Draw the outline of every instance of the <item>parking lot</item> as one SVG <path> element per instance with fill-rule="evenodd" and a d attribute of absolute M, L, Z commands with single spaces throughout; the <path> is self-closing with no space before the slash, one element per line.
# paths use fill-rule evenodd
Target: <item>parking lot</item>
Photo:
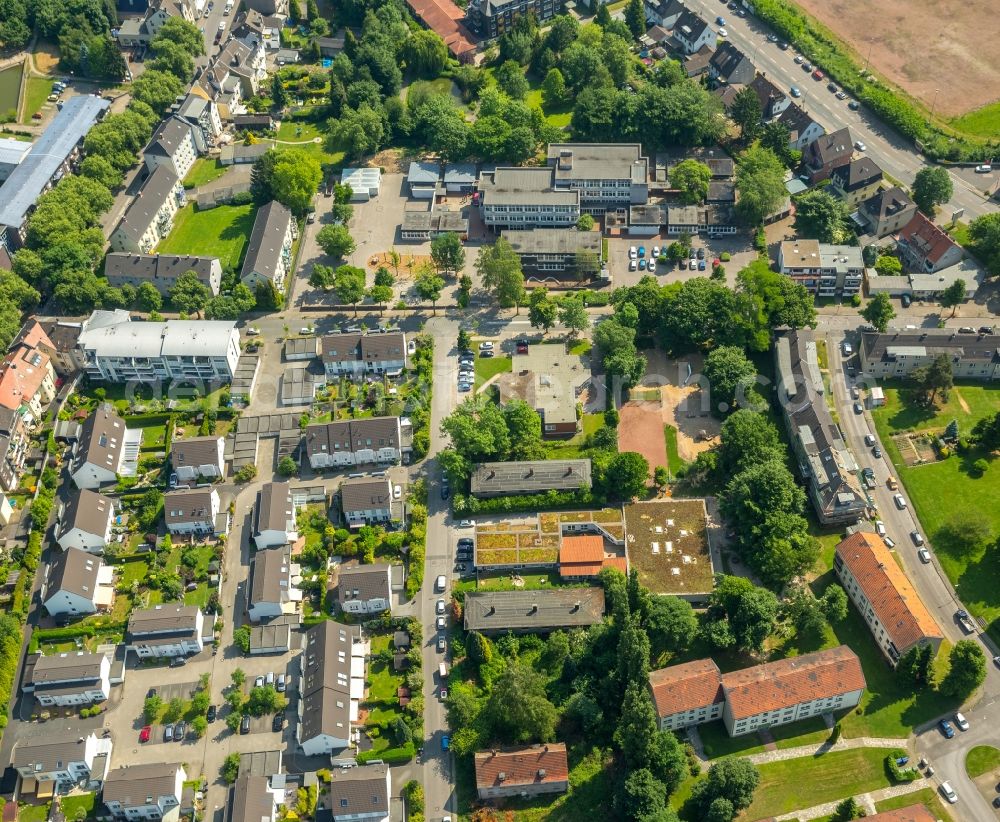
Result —
<path fill-rule="evenodd" d="M 687 280 L 696 277 L 707 277 L 711 275 L 711 262 L 726 252 L 732 258 L 722 264 L 726 271 L 726 280 L 731 285 L 735 284 L 737 273 L 756 258 L 756 252 L 749 248 L 749 239 L 743 232 L 735 235 L 711 238 L 702 236 L 692 237 L 691 246 L 696 252 L 700 249 L 704 254 L 706 265 L 705 270 L 681 268 L 675 263 L 656 263 L 655 277 L 662 283 Z M 612 275 L 613 287 L 635 285 L 643 276 L 650 276 L 648 271 L 639 269 L 637 263 L 635 271 L 630 271 L 629 251 L 631 247 L 644 247 L 647 262 L 651 258 L 653 247 L 659 247 L 661 251 L 675 241 L 676 237 L 655 236 L 647 238 L 639 237 L 610 238 L 608 242 L 608 267 Z"/>

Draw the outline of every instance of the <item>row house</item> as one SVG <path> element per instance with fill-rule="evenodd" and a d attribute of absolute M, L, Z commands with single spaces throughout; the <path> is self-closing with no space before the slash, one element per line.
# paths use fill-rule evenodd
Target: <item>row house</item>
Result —
<path fill-rule="evenodd" d="M 211 641 L 211 635 L 204 637 L 206 627 L 203 613 L 198 607 L 171 603 L 133 611 L 129 619 L 126 640 L 126 649 L 132 651 L 141 659 L 176 657 L 196 654 L 202 650 L 206 640 Z"/>
<path fill-rule="evenodd" d="M 255 623 L 295 612 L 296 603 L 301 600 L 301 592 L 293 588 L 292 577 L 298 573 L 291 561 L 290 554 L 286 548 L 258 551 L 252 558 L 246 587 L 247 605 L 247 613 L 250 621 Z"/>
<path fill-rule="evenodd" d="M 33 655 L 26 660 L 23 692 L 31 694 L 40 706 L 86 706 L 106 701 L 110 695 L 110 660 L 105 653 L 61 653 L 51 656 Z"/>
<path fill-rule="evenodd" d="M 287 482 L 274 482 L 265 484 L 257 494 L 253 515 L 253 541 L 258 550 L 278 547 L 294 543 L 298 538 L 295 506 L 293 502 L 290 486 Z"/>
<path fill-rule="evenodd" d="M 215 102 L 190 91 L 176 111 L 176 116 L 189 123 L 193 128 L 195 143 L 200 154 L 206 153 L 209 147 L 214 145 L 223 130 L 222 122 L 218 107 Z"/>
<path fill-rule="evenodd" d="M 15 410 L 0 408 L 0 491 L 9 492 L 13 491 L 19 486 L 25 460 L 29 451 L 30 433 L 23 415 Z"/>
<path fill-rule="evenodd" d="M 384 477 L 372 478 L 346 479 L 341 485 L 339 492 L 343 517 L 349 528 L 356 529 L 365 525 L 382 524 L 390 522 L 392 518 L 392 493 L 389 480 Z"/>
<path fill-rule="evenodd" d="M 82 489 L 75 492 L 70 491 L 70 498 L 60 513 L 55 530 L 56 543 L 63 549 L 75 548 L 94 554 L 102 554 L 112 538 L 112 529 L 116 514 L 113 499 L 90 489 Z"/>
<path fill-rule="evenodd" d="M 564 793 L 568 790 L 568 763 L 567 750 L 564 743 L 545 743 L 529 746 L 479 751 L 474 754 L 477 794 L 481 801 L 504 798 L 532 797 L 544 795 Z"/>
<path fill-rule="evenodd" d="M 121 252 L 148 253 L 172 231 L 174 215 L 186 204 L 186 194 L 180 179 L 171 169 L 168 163 L 155 168 L 143 184 L 138 194 L 126 210 L 110 238 L 111 250 Z"/>
<path fill-rule="evenodd" d="M 330 804 L 330 813 L 334 822 L 390 822 L 389 804 L 392 794 L 390 769 L 386 763 L 367 763 L 356 767 L 334 769 L 327 786 Z"/>
<path fill-rule="evenodd" d="M 860 247 L 826 244 L 808 238 L 781 242 L 777 263 L 780 271 L 805 287 L 816 296 L 830 296 L 847 297 L 860 293 L 864 275 L 864 264 Z"/>
<path fill-rule="evenodd" d="M 834 169 L 840 166 L 850 164 L 854 152 L 851 135 L 849 128 L 845 127 L 831 133 L 822 135 L 810 142 L 804 149 L 802 157 L 802 167 L 812 185 L 829 179 Z"/>
<path fill-rule="evenodd" d="M 112 737 L 98 736 L 94 731 L 71 730 L 48 730 L 42 735 L 17 741 L 12 751 L 10 765 L 21 779 L 18 793 L 22 796 L 55 792 L 63 795 L 76 786 L 90 790 L 99 789 L 108 772 L 113 748 Z"/>
<path fill-rule="evenodd" d="M 649 687 L 661 730 L 675 731 L 716 720 L 721 718 L 724 702 L 720 671 L 713 659 L 701 659 L 651 672 L 648 681 Z"/>
<path fill-rule="evenodd" d="M 729 41 L 723 41 L 714 52 L 710 59 L 708 72 L 710 79 L 718 83 L 745 85 L 751 83 L 756 75 L 756 71 L 754 65 L 746 55 Z"/>
<path fill-rule="evenodd" d="M 352 333 L 325 335 L 320 341 L 320 355 L 327 379 L 332 380 L 342 377 L 357 379 L 368 376 L 398 376 L 406 366 L 407 346 L 406 335 L 402 332 L 370 333 Z"/>
<path fill-rule="evenodd" d="M 309 424 L 306 429 L 306 453 L 313 470 L 355 465 L 396 463 L 411 450 L 412 438 L 412 425 L 408 419 L 395 417 L 377 417 Z"/>
<path fill-rule="evenodd" d="M 105 781 L 102 796 L 103 803 L 115 820 L 148 820 L 152 822 L 176 822 L 180 817 L 181 805 L 187 774 L 182 764 L 151 763 L 126 765 L 110 772 Z"/>
<path fill-rule="evenodd" d="M 128 285 L 137 288 L 147 282 L 165 297 L 179 277 L 188 272 L 193 272 L 201 283 L 209 288 L 213 296 L 217 296 L 220 291 L 222 272 L 219 258 L 184 255 L 148 254 L 125 252 L 110 252 L 105 259 L 105 275 L 110 285 L 117 287 Z"/>

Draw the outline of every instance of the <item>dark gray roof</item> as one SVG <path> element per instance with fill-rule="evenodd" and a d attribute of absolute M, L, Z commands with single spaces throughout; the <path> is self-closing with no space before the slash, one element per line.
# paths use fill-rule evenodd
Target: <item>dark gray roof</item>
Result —
<path fill-rule="evenodd" d="M 119 802 L 123 808 L 132 808 L 155 803 L 162 797 L 175 797 L 178 801 L 182 798 L 176 795 L 177 771 L 183 767 L 178 764 L 167 764 L 135 764 L 117 768 L 109 772 L 104 782 L 102 796 L 104 803 Z"/>
<path fill-rule="evenodd" d="M 72 682 L 83 683 L 96 681 L 100 679 L 102 665 L 105 658 L 105 654 L 81 653 L 64 653 L 51 656 L 37 656 L 31 670 L 30 682 L 37 689 L 48 684 Z"/>
<path fill-rule="evenodd" d="M 951 329 L 923 328 L 916 331 L 891 331 L 887 333 L 866 332 L 861 336 L 865 362 L 894 361 L 897 349 L 911 349 L 911 354 L 916 349 L 923 349 L 924 355 L 932 357 L 943 353 L 962 362 L 1000 363 L 1000 334 L 957 334 Z"/>
<path fill-rule="evenodd" d="M 750 73 L 748 79 L 752 78 L 753 67 L 747 56 L 729 41 L 724 41 L 719 44 L 710 61 L 710 65 L 714 68 L 720 77 L 727 80 L 738 72 L 741 74 Z M 739 80 L 744 83 L 747 80 Z"/>
<path fill-rule="evenodd" d="M 911 198 L 897 185 L 877 193 L 863 202 L 861 208 L 874 219 L 879 220 L 887 218 L 907 209 L 915 206 Z"/>
<path fill-rule="evenodd" d="M 690 10 L 686 9 L 680 15 L 674 25 L 674 30 L 675 36 L 679 33 L 683 35 L 688 41 L 694 41 L 698 39 L 708 27 L 708 23 L 696 13 Z"/>
<path fill-rule="evenodd" d="M 270 791 L 267 777 L 260 775 L 248 775 L 239 776 L 230 792 L 230 799 L 227 807 L 226 822 L 262 822 L 262 820 L 270 820 L 274 812 L 274 795 Z"/>
<path fill-rule="evenodd" d="M 105 259 L 105 275 L 113 285 L 118 280 L 128 281 L 132 279 L 147 280 L 156 285 L 158 280 L 163 282 L 163 287 L 168 287 L 182 274 L 188 271 L 194 271 L 202 283 L 211 287 L 211 275 L 213 264 L 218 263 L 218 258 L 184 255 L 152 255 L 129 252 L 110 252 Z"/>
<path fill-rule="evenodd" d="M 327 454 L 345 451 L 352 452 L 362 448 L 394 447 L 398 450 L 401 446 L 399 434 L 399 419 L 395 417 L 375 417 L 310 424 L 306 430 L 307 451 L 309 455 L 322 453 Z M 370 439 L 371 445 L 366 444 Z"/>
<path fill-rule="evenodd" d="M 843 191 L 848 192 L 865 187 L 882 179 L 883 171 L 875 161 L 865 156 L 834 168 L 831 173 L 831 177 Z"/>
<path fill-rule="evenodd" d="M 112 499 L 99 493 L 85 488 L 71 494 L 58 529 L 59 538 L 75 528 L 81 529 L 84 533 L 103 536 L 107 533 L 109 518 L 114 515 L 114 508 Z"/>
<path fill-rule="evenodd" d="M 204 436 L 187 439 L 173 440 L 171 444 L 170 457 L 171 465 L 175 469 L 182 467 L 199 467 L 203 465 L 218 465 L 220 450 L 219 443 L 221 437 L 211 436 Z"/>
<path fill-rule="evenodd" d="M 735 182 L 732 180 L 714 180 L 709 183 L 709 187 L 707 201 L 719 203 L 734 203 L 736 198 Z"/>
<path fill-rule="evenodd" d="M 540 492 L 550 490 L 571 490 L 591 487 L 591 462 L 589 458 L 579 459 L 479 463 L 475 465 L 470 482 L 471 493 L 478 496 L 491 496 Z"/>
<path fill-rule="evenodd" d="M 57 591 L 65 591 L 93 601 L 96 593 L 101 560 L 88 552 L 75 548 L 69 548 L 63 552 L 57 553 L 51 562 L 48 579 L 47 596 Z"/>
<path fill-rule="evenodd" d="M 795 139 L 805 131 L 815 120 L 796 104 L 792 103 L 779 115 L 778 121 L 784 125 L 789 129 L 790 136 Z"/>
<path fill-rule="evenodd" d="M 57 171 L 103 113 L 110 105 L 110 101 L 87 93 L 67 98 L 62 107 L 23 160 L 12 172 L 0 188 L 0 226 L 21 227 L 28 213 Z"/>
<path fill-rule="evenodd" d="M 440 164 L 435 162 L 415 161 L 410 163 L 407 174 L 407 180 L 410 185 L 416 184 L 421 185 L 432 185 L 438 183 L 441 178 L 441 169 Z"/>
<path fill-rule="evenodd" d="M 763 116 L 766 119 L 773 117 L 774 113 L 773 109 L 776 104 L 786 99 L 788 95 L 771 81 L 758 73 L 748 85 L 755 92 L 761 105 Z"/>
<path fill-rule="evenodd" d="M 340 487 L 342 509 L 345 513 L 357 511 L 390 509 L 392 497 L 389 481 L 385 478 L 346 479 Z"/>
<path fill-rule="evenodd" d="M 388 815 L 388 766 L 384 764 L 369 764 L 346 769 L 334 769 L 331 773 L 330 783 L 328 787 L 331 810 L 334 816 L 369 814 L 376 812 Z"/>
<path fill-rule="evenodd" d="M 103 403 L 83 422 L 78 449 L 78 460 L 82 463 L 89 463 L 116 473 L 120 463 L 126 428 L 124 421 L 119 417 L 110 403 Z"/>
<path fill-rule="evenodd" d="M 373 334 L 362 334 L 354 333 L 327 335 L 321 338 L 321 358 L 324 363 L 332 362 L 359 361 L 378 363 L 389 361 L 405 360 L 406 341 L 404 333 L 400 332 Z"/>
<path fill-rule="evenodd" d="M 838 165 L 842 162 L 848 162 L 853 154 L 853 146 L 849 127 L 845 127 L 828 134 L 823 135 L 811 143 L 804 151 L 803 162 L 812 167 L 819 167 L 832 164 Z"/>
<path fill-rule="evenodd" d="M 17 769 L 29 767 L 38 772 L 48 772 L 62 769 L 71 762 L 84 762 L 88 737 L 95 735 L 75 728 L 68 730 L 46 730 L 42 736 L 20 740 L 15 745 L 11 759 L 11 765 Z"/>
<path fill-rule="evenodd" d="M 142 237 L 160 209 L 171 195 L 178 182 L 178 178 L 167 165 L 159 165 L 147 178 L 138 194 L 126 211 L 115 231 L 119 231 L 137 242 Z"/>
<path fill-rule="evenodd" d="M 445 165 L 444 180 L 445 184 L 452 183 L 474 183 L 477 178 L 477 173 L 475 164 L 471 163 L 449 163 Z"/>
<path fill-rule="evenodd" d="M 341 604 L 347 601 L 354 600 L 366 601 L 378 598 L 389 599 L 390 595 L 389 579 L 390 567 L 387 563 L 377 563 L 370 565 L 358 565 L 340 568 L 338 579 L 338 599 Z"/>
<path fill-rule="evenodd" d="M 258 550 L 252 559 L 247 589 L 248 605 L 252 607 L 260 603 L 281 603 L 283 591 L 287 595 L 290 583 L 290 555 L 282 549 Z"/>
<path fill-rule="evenodd" d="M 272 280 L 277 271 L 282 251 L 282 247 L 292 216 L 288 208 L 276 201 L 271 201 L 260 208 L 256 215 L 249 241 L 248 248 L 241 274 L 245 279 L 251 272 L 256 272 Z"/>
<path fill-rule="evenodd" d="M 287 482 L 265 483 L 258 493 L 254 515 L 254 535 L 260 535 L 263 531 L 270 530 L 285 531 L 289 520 L 293 518 L 294 508 L 291 496 L 290 486 Z"/>
<path fill-rule="evenodd" d="M 213 524 L 212 498 L 213 490 L 209 488 L 196 488 L 192 489 L 180 489 L 164 494 L 164 510 L 165 520 L 168 525 L 196 522 L 208 522 Z"/>
<path fill-rule="evenodd" d="M 325 733 L 340 738 L 347 738 L 350 731 L 350 681 L 352 645 L 361 638 L 360 626 L 352 626 L 326 620 L 311 628 L 306 634 L 303 647 L 301 694 L 303 701 L 301 742 Z"/>
<path fill-rule="evenodd" d="M 267 129 L 273 125 L 273 120 L 269 114 L 241 114 L 234 117 L 234 125 L 236 128 L 259 127 Z"/>
<path fill-rule="evenodd" d="M 192 128 L 190 123 L 178 116 L 174 115 L 165 119 L 154 133 L 144 153 L 165 157 L 172 158 L 185 140 L 192 137 Z"/>
<path fill-rule="evenodd" d="M 603 588 L 595 587 L 524 591 L 475 592 L 466 595 L 464 614 L 465 629 L 483 632 L 493 632 L 511 630 L 549 631 L 564 628 L 589 626 L 603 619 L 605 605 Z"/>
<path fill-rule="evenodd" d="M 168 633 L 173 634 L 183 632 L 195 633 L 197 625 L 197 615 L 200 609 L 196 606 L 185 606 L 174 604 L 164 604 L 152 608 L 135 610 L 131 614 L 129 621 L 128 630 L 131 638 Z"/>

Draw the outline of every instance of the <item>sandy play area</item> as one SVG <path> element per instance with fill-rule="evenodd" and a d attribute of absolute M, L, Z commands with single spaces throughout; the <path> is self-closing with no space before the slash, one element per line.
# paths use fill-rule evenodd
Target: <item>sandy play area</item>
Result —
<path fill-rule="evenodd" d="M 618 447 L 620 452 L 636 452 L 642 454 L 648 461 L 651 473 L 658 466 L 667 466 L 667 457 L 660 403 L 640 401 L 631 401 L 621 406 L 618 433 Z"/>

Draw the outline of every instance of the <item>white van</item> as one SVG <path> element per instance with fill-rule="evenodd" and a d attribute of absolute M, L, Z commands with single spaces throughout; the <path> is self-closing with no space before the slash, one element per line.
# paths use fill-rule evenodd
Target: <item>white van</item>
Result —
<path fill-rule="evenodd" d="M 436 577 L 435 586 L 436 591 L 444 591 L 446 586 L 446 579 L 444 575 L 440 575 Z"/>
<path fill-rule="evenodd" d="M 886 537 L 886 530 L 884 524 L 881 520 L 876 520 L 874 524 L 876 532 L 880 537 Z"/>
<path fill-rule="evenodd" d="M 234 7 L 234 4 L 232 0 L 228 0 L 225 6 L 224 11 L 224 15 L 229 15 Z"/>
<path fill-rule="evenodd" d="M 442 682 L 446 681 L 447 675 L 447 665 L 443 662 L 439 664 L 439 676 Z"/>

